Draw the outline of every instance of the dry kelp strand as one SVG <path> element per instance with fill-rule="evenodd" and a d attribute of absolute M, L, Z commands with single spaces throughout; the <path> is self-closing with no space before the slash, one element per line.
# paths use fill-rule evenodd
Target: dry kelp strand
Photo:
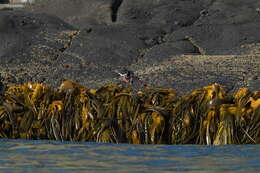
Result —
<path fill-rule="evenodd" d="M 57 88 L 53 88 L 47 85 L 36 83 L 28 83 L 7 87 L 0 96 L 0 138 L 25 139 L 44 139 L 66 141 L 84 141 L 118 143 L 147 144 L 197 144 L 214 145 L 237 144 L 260 144 L 260 91 L 251 91 L 246 88 L 241 88 L 231 96 L 227 94 L 224 87 L 217 83 L 195 90 L 189 94 L 178 96 L 176 92 L 169 88 L 155 88 L 145 87 L 141 90 L 136 92 L 130 88 L 127 88 L 121 85 L 106 85 L 98 89 L 88 89 L 81 85 L 72 81 L 65 81 Z"/>

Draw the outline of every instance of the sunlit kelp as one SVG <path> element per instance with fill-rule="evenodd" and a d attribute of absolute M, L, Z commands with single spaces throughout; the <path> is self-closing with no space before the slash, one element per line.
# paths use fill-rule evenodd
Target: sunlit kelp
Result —
<path fill-rule="evenodd" d="M 223 87 L 218 84 L 212 84 L 214 85 L 204 87 L 196 90 L 191 93 L 191 94 L 183 96 L 175 105 L 173 109 L 171 114 L 170 127 L 171 144 L 191 143 L 202 144 L 212 144 L 211 139 L 215 134 L 215 130 L 219 120 L 217 114 L 219 107 L 221 104 L 227 101 L 227 96 Z"/>
<path fill-rule="evenodd" d="M 122 85 L 106 85 L 96 90 L 88 89 L 81 85 L 71 81 L 64 81 L 59 88 L 53 88 L 47 85 L 27 83 L 23 85 L 12 86 L 5 89 L 0 100 L 0 138 L 40 139 L 101 142 L 144 144 L 202 144 L 213 145 L 236 144 L 260 144 L 260 91 L 256 91 L 252 92 L 245 88 L 239 89 L 232 97 L 228 97 L 224 87 L 216 83 L 212 85 L 195 90 L 190 94 L 178 96 L 174 90 L 165 88 L 153 88 L 145 87 L 143 90 L 135 92 L 130 88 L 123 87 Z"/>
<path fill-rule="evenodd" d="M 136 111 L 136 115 L 133 122 L 132 129 L 130 135 L 130 142 L 137 144 L 165 144 L 169 143 L 168 136 L 168 129 L 169 113 L 172 109 L 177 99 L 177 95 L 174 90 L 166 88 L 146 88 L 142 91 L 137 92 L 139 104 L 138 110 Z"/>
<path fill-rule="evenodd" d="M 137 105 L 134 97 L 130 88 L 124 88 L 121 86 L 113 86 L 109 85 L 99 90 L 97 90 L 96 94 L 100 100 L 103 104 L 104 110 L 101 116 L 102 126 L 97 137 L 97 142 L 113 142 L 118 143 L 127 142 L 127 135 L 132 124 L 133 119 Z M 105 141 L 103 139 L 106 138 Z"/>
<path fill-rule="evenodd" d="M 260 92 L 258 91 L 251 92 L 246 88 L 242 88 L 236 92 L 233 97 L 237 107 L 236 110 L 236 119 L 235 117 L 236 129 L 237 141 L 242 144 L 247 143 L 260 143 Z"/>
<path fill-rule="evenodd" d="M 43 128 L 40 128 L 41 124 L 40 119 L 41 114 L 45 114 L 48 112 L 43 108 L 48 107 L 50 101 L 52 100 L 48 93 L 50 93 L 52 89 L 46 85 L 28 83 L 20 86 L 14 86 L 10 87 L 5 91 L 4 96 L 4 100 L 0 108 L 1 112 L 1 127 L 0 131 L 1 137 L 16 138 L 33 139 L 42 138 L 46 138 L 46 133 Z"/>

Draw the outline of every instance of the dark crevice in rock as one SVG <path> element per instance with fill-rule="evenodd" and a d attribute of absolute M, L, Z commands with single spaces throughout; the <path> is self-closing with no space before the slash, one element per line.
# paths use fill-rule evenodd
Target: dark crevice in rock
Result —
<path fill-rule="evenodd" d="M 194 47 L 195 49 L 194 53 L 199 53 L 197 54 L 205 55 L 206 53 L 206 52 L 203 48 L 199 46 L 193 38 L 189 36 L 186 36 L 184 40 L 186 40 L 190 42 Z"/>
<path fill-rule="evenodd" d="M 112 0 L 112 3 L 110 7 L 111 11 L 111 18 L 112 22 L 116 22 L 117 20 L 117 15 L 119 8 L 121 5 L 123 1 L 124 0 Z"/>
<path fill-rule="evenodd" d="M 195 25 L 196 22 L 202 18 L 200 17 L 202 17 L 208 14 L 208 9 L 213 5 L 216 0 L 212 0 L 209 4 L 206 5 L 205 9 L 201 10 L 199 14 L 195 16 L 193 20 L 187 22 L 180 25 L 181 26 L 180 30 L 181 29 Z M 144 40 L 144 44 L 150 48 L 152 48 L 155 46 L 157 46 L 166 42 L 165 40 L 165 36 L 171 32 L 170 30 L 170 32 L 164 33 L 154 38 L 146 39 L 142 39 Z M 200 47 L 192 37 L 186 36 L 184 40 L 188 41 L 193 45 L 195 50 L 194 51 L 193 53 L 204 55 L 207 52 L 203 49 L 205 48 Z M 144 56 L 147 53 L 143 53 L 146 51 L 142 51 L 139 55 L 137 59 Z M 185 53 L 184 51 L 183 53 Z"/>

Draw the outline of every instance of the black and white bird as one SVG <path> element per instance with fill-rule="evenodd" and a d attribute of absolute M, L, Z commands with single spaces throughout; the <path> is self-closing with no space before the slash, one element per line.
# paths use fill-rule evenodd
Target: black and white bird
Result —
<path fill-rule="evenodd" d="M 134 72 L 132 71 L 127 70 L 125 73 L 121 73 L 118 71 L 114 71 L 118 74 L 119 74 L 120 77 L 119 80 L 124 82 L 127 83 L 132 83 L 133 81 L 134 76 Z"/>

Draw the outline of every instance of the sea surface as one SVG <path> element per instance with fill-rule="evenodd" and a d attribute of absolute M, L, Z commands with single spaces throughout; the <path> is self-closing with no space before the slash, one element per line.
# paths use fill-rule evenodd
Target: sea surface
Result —
<path fill-rule="evenodd" d="M 118 172 L 122 173 L 127 172 L 135 173 L 152 172 L 203 172 L 208 173 L 213 172 L 220 173 L 228 173 L 232 172 L 241 173 L 249 173 L 260 172 L 260 145 L 238 145 L 216 146 L 184 145 L 147 145 L 92 143 L 59 142 L 55 141 L 33 140 L 14 140 L 0 139 L 0 172 L 31 172 L 35 173 L 46 172 L 55 172 L 59 173 L 76 172 L 100 172 L 113 173 Z"/>

